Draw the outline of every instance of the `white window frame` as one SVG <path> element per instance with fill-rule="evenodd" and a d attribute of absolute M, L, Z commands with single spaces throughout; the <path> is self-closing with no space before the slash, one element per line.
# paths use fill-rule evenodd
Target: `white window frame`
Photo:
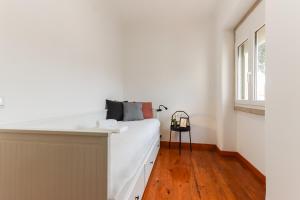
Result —
<path fill-rule="evenodd" d="M 251 83 L 251 78 L 248 77 L 248 100 L 239 100 L 238 97 L 238 91 L 239 93 L 238 86 L 238 78 L 239 70 L 238 72 L 239 58 L 239 47 L 248 41 L 248 48 L 249 52 L 248 57 L 248 73 L 251 73 L 251 68 L 252 68 L 250 64 L 251 52 L 251 41 L 247 38 L 243 38 L 238 42 L 236 43 L 235 48 L 235 69 L 235 99 L 236 105 L 243 106 L 251 105 L 250 104 L 251 94 L 250 89 L 251 91 L 251 86 L 250 81 Z"/>
<path fill-rule="evenodd" d="M 257 53 L 256 36 L 257 32 L 266 26 L 264 23 L 263 25 L 256 30 L 254 34 L 254 50 L 253 54 L 254 53 L 253 57 L 254 59 L 253 64 L 254 62 L 253 69 L 253 73 L 254 71 L 253 78 L 253 99 L 256 99 L 257 87 L 256 83 L 257 71 Z M 265 106 L 265 99 L 264 101 L 260 100 L 255 100 L 253 101 L 255 105 L 263 107 Z M 266 96 L 265 97 L 266 99 Z"/>
<path fill-rule="evenodd" d="M 265 26 L 264 11 L 264 3 L 261 3 L 247 18 L 237 29 L 235 32 L 235 106 L 239 106 L 244 107 L 264 110 L 265 106 L 265 101 L 259 101 L 255 100 L 256 83 L 255 79 L 256 75 L 256 32 Z M 238 100 L 238 66 L 239 62 L 238 61 L 239 57 L 238 53 L 238 49 L 245 41 L 248 41 L 249 54 L 248 57 L 249 58 L 248 63 L 248 67 L 249 67 L 248 71 L 249 75 L 248 80 L 248 100 Z"/>

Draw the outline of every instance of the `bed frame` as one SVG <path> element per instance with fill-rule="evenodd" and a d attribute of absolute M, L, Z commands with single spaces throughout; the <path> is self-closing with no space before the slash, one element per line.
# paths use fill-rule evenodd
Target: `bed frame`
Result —
<path fill-rule="evenodd" d="M 108 200 L 110 196 L 110 135 L 114 133 L 104 131 L 51 131 L 11 129 L 0 129 L 0 199 L 7 200 Z M 157 138 L 148 154 L 143 164 L 139 169 L 131 184 L 127 185 L 115 200 L 137 200 L 141 199 L 150 174 L 159 149 L 159 132 Z"/>

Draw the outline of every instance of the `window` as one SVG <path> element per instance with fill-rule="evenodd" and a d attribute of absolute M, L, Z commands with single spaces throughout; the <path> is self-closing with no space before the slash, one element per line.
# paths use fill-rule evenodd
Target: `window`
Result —
<path fill-rule="evenodd" d="M 248 100 L 248 91 L 249 93 L 248 86 L 248 65 L 249 59 L 248 40 L 246 41 L 238 47 L 238 67 L 237 88 L 237 96 L 238 100 Z"/>
<path fill-rule="evenodd" d="M 235 109 L 246 110 L 250 112 L 263 113 L 266 99 L 266 91 L 265 87 L 266 79 L 266 71 L 267 67 L 266 62 L 267 40 L 266 36 L 265 13 L 265 4 L 262 0 L 242 21 L 235 30 Z"/>
<path fill-rule="evenodd" d="M 263 107 L 265 99 L 265 85 L 266 73 L 265 75 L 266 67 L 266 40 L 265 25 L 260 28 L 256 29 L 247 35 L 246 40 L 241 40 L 244 41 L 236 44 L 236 105 L 252 107 Z"/>
<path fill-rule="evenodd" d="M 265 25 L 260 28 L 258 28 L 253 31 L 241 42 L 236 44 L 236 106 L 257 107 L 263 107 L 264 105 L 265 98 L 266 60 L 266 40 Z"/>
<path fill-rule="evenodd" d="M 265 26 L 264 26 L 256 32 L 255 37 L 256 56 L 255 61 L 255 100 L 258 101 L 264 101 L 265 99 L 265 80 L 266 60 L 266 39 Z"/>

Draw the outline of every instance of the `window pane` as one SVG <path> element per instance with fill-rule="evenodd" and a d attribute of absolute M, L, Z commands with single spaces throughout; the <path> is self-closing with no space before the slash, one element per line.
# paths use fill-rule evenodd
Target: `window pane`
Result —
<path fill-rule="evenodd" d="M 240 100 L 248 100 L 248 58 L 249 52 L 248 45 L 248 41 L 245 41 L 243 44 L 238 47 L 238 62 L 237 81 L 237 99 Z"/>
<path fill-rule="evenodd" d="M 264 101 L 265 99 L 265 79 L 266 59 L 266 43 L 265 26 L 264 26 L 256 32 L 256 64 L 255 68 L 256 66 L 255 72 L 256 70 L 255 81 L 255 87 L 256 85 L 255 92 L 255 97 L 257 101 Z"/>

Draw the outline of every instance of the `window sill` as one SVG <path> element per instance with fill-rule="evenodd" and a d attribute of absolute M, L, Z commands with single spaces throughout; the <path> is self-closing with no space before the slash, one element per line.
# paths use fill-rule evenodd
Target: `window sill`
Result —
<path fill-rule="evenodd" d="M 234 110 L 237 111 L 244 112 L 257 115 L 264 116 L 265 116 L 265 109 L 263 108 L 259 109 L 261 108 L 255 108 L 240 106 L 234 106 Z"/>

